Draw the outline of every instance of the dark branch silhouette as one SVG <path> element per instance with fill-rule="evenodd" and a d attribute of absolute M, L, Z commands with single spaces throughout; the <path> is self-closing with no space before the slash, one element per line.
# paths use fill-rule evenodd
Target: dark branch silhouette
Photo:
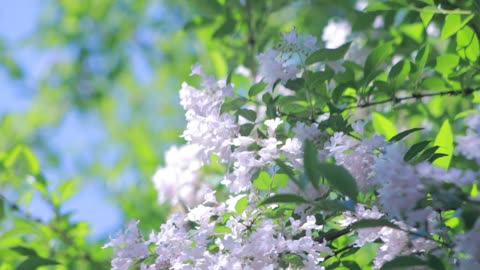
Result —
<path fill-rule="evenodd" d="M 400 103 L 403 101 L 412 100 L 414 99 L 419 100 L 426 97 L 439 96 L 467 96 L 472 94 L 475 92 L 480 90 L 480 86 L 476 88 L 468 88 L 457 90 L 452 90 L 435 92 L 425 93 L 413 93 L 410 95 L 400 97 L 394 96 L 390 98 L 378 101 L 362 103 L 352 106 L 347 107 L 343 110 L 358 108 L 365 108 L 373 106 L 392 102 L 395 104 Z"/>

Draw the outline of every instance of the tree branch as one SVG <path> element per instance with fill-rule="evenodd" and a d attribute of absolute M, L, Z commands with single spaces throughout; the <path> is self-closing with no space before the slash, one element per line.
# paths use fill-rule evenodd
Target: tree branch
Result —
<path fill-rule="evenodd" d="M 314 241 L 319 242 L 329 241 L 334 240 L 338 238 L 351 232 L 351 227 L 347 227 L 347 228 L 340 230 L 336 231 L 332 231 L 328 232 L 321 236 L 314 238 Z"/>
<path fill-rule="evenodd" d="M 341 253 L 348 250 L 349 249 L 355 246 L 353 244 L 349 244 L 351 245 L 348 245 L 338 250 L 334 251 L 334 254 L 326 256 L 324 259 L 324 261 L 328 260 L 329 259 L 337 256 Z"/>
<path fill-rule="evenodd" d="M 342 110 L 347 110 L 357 108 L 365 108 L 377 105 L 393 102 L 394 104 L 399 103 L 403 101 L 412 100 L 414 99 L 419 100 L 426 97 L 439 96 L 467 96 L 472 94 L 480 90 L 480 86 L 476 88 L 468 88 L 456 90 L 441 91 L 437 92 L 425 93 L 414 93 L 410 95 L 400 97 L 394 96 L 390 98 L 378 101 L 362 103 L 352 106 L 347 107 Z"/>

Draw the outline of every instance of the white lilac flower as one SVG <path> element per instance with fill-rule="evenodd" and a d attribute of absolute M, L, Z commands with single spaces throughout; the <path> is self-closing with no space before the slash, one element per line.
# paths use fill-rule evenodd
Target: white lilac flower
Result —
<path fill-rule="evenodd" d="M 297 43 L 298 35 L 296 31 L 294 30 L 291 31 L 283 34 L 283 39 L 287 44 L 292 45 L 293 45 Z"/>
<path fill-rule="evenodd" d="M 292 224 L 298 224 L 295 232 L 285 231 L 285 225 L 264 217 L 257 221 L 253 218 L 259 214 L 258 210 L 250 208 L 250 214 L 244 213 L 237 216 L 231 216 L 225 224 L 229 231 L 224 233 L 219 233 L 214 230 L 217 223 L 222 220 L 221 216 L 233 206 L 238 201 L 236 197 L 229 200 L 228 205 L 221 203 L 215 207 L 201 205 L 191 210 L 188 215 L 176 214 L 170 217 L 158 233 L 152 232 L 148 241 L 144 241 L 136 226 L 136 222 L 130 223 L 125 233 L 112 240 L 107 246 L 120 247 L 129 253 L 118 254 L 111 264 L 119 269 L 127 269 L 133 263 L 150 254 L 146 248 L 149 243 L 155 245 L 156 260 L 152 263 L 141 263 L 141 269 L 224 269 L 228 268 L 237 269 L 279 269 L 282 254 L 296 253 L 301 259 L 304 266 L 310 269 L 325 269 L 317 264 L 324 259 L 324 254 L 333 254 L 325 244 L 315 241 L 311 236 L 311 231 L 321 229 L 313 216 L 307 216 L 306 221 L 302 222 L 298 220 L 291 219 Z M 132 244 L 142 244 L 145 250 L 131 252 Z M 219 246 L 216 252 L 208 248 L 211 243 Z M 299 238 L 295 236 L 305 230 L 306 235 Z M 188 226 L 192 226 L 189 222 L 193 222 L 194 230 L 187 231 Z M 299 269 L 292 266 L 290 269 Z"/>
<path fill-rule="evenodd" d="M 456 255 L 459 260 L 459 269 L 466 270 L 475 270 L 480 269 L 480 219 L 478 219 L 472 229 L 464 234 L 457 236 L 455 240 L 456 244 L 455 251 L 456 251 Z"/>
<path fill-rule="evenodd" d="M 279 118 L 274 118 L 276 119 L 271 119 L 267 120 L 263 123 L 269 128 L 267 129 L 269 137 L 271 137 L 275 136 L 275 132 L 278 126 L 282 124 L 284 122 Z"/>
<path fill-rule="evenodd" d="M 364 121 L 360 120 L 353 122 L 352 125 L 352 129 L 359 134 L 363 136 L 364 134 L 364 127 L 365 125 Z"/>
<path fill-rule="evenodd" d="M 435 166 L 428 162 L 421 162 L 415 166 L 416 171 L 418 176 L 424 179 L 428 179 L 435 183 L 442 183 L 447 182 L 452 183 L 460 187 L 467 185 L 472 184 L 479 175 L 478 173 L 471 170 L 464 170 L 456 168 L 451 168 L 447 170 L 446 169 Z"/>
<path fill-rule="evenodd" d="M 368 5 L 368 1 L 366 0 L 358 0 L 355 4 L 355 9 L 359 11 L 363 11 Z"/>
<path fill-rule="evenodd" d="M 280 124 L 282 124 L 282 120 L 278 118 L 266 120 L 264 123 L 267 127 L 268 138 L 262 139 L 256 138 L 256 139 L 239 136 L 233 139 L 231 144 L 238 147 L 230 154 L 230 161 L 234 168 L 228 173 L 227 173 L 221 183 L 225 185 L 229 188 L 229 190 L 235 193 L 251 189 L 252 187 L 251 181 L 253 176 L 259 168 L 272 164 L 279 156 L 281 152 L 279 148 L 283 142 L 276 139 L 275 136 L 275 131 Z M 260 149 L 254 151 L 247 149 L 249 145 L 256 142 Z"/>
<path fill-rule="evenodd" d="M 316 49 L 317 42 L 317 38 L 313 36 L 309 35 L 307 35 L 304 40 L 304 47 L 308 50 L 312 50 Z"/>
<path fill-rule="evenodd" d="M 355 139 L 340 132 L 336 132 L 330 139 L 330 141 L 326 143 L 325 148 L 328 152 L 328 156 L 335 158 L 336 164 L 344 166 L 352 175 L 356 179 L 358 187 L 362 191 L 367 191 L 373 188 L 375 183 L 373 181 L 375 164 L 377 159 L 377 155 L 374 151 L 384 146 L 384 141 L 383 137 L 375 135 L 371 138 L 366 138 L 362 140 Z M 359 129 L 358 124 L 355 128 Z"/>
<path fill-rule="evenodd" d="M 253 218 L 255 211 L 250 215 L 242 215 L 238 217 L 231 216 L 225 225 L 231 231 L 221 235 L 214 232 L 216 222 L 213 218 L 214 215 L 221 215 L 223 210 L 229 208 L 224 206 L 215 208 L 203 206 L 192 209 L 192 214 L 186 215 L 175 215 L 162 226 L 159 233 L 151 233 L 149 241 L 156 246 L 155 252 L 158 256 L 154 264 L 142 266 L 146 269 L 152 268 L 157 269 L 162 267 L 177 269 L 191 269 L 222 269 L 226 266 L 241 269 L 277 269 L 279 266 L 281 254 L 295 253 L 299 255 L 304 265 L 308 265 L 312 269 L 324 269 L 317 264 L 323 260 L 322 253 L 331 254 L 330 249 L 323 243 L 316 242 L 311 236 L 311 230 L 321 229 L 316 223 L 314 217 L 308 217 L 306 222 L 297 230 L 305 230 L 308 235 L 292 240 L 293 235 L 281 232 L 284 226 L 265 218 L 255 226 L 247 227 L 247 224 L 254 224 Z M 186 220 L 200 223 L 199 227 L 189 232 L 185 231 Z M 218 252 L 211 252 L 208 248 L 211 239 L 218 247 Z M 300 222 L 293 220 L 295 224 Z M 249 229 L 250 233 L 246 233 Z"/>
<path fill-rule="evenodd" d="M 457 150 L 468 159 L 474 159 L 480 164 L 480 113 L 470 114 L 466 119 L 467 129 L 465 136 L 457 136 L 456 139 L 458 143 Z"/>
<path fill-rule="evenodd" d="M 425 198 L 425 182 L 430 179 L 423 179 L 418 173 L 415 166 L 406 163 L 403 159 L 404 150 L 402 145 L 389 145 L 385 147 L 385 152 L 376 162 L 374 183 L 381 186 L 377 190 L 379 194 L 378 199 L 384 210 L 391 217 L 406 221 L 406 223 L 413 226 L 424 223 L 426 219 L 433 211 L 431 208 L 418 208 L 417 206 L 420 201 Z"/>
<path fill-rule="evenodd" d="M 373 26 L 374 30 L 375 29 L 383 28 L 384 26 L 384 17 L 380 15 L 376 16 L 372 26 Z"/>
<path fill-rule="evenodd" d="M 322 40 L 326 42 L 326 48 L 336 48 L 342 45 L 346 42 L 347 37 L 351 34 L 351 26 L 348 22 L 343 20 L 341 21 L 336 21 L 332 19 L 328 21 L 328 25 L 324 28 L 322 36 Z"/>
<path fill-rule="evenodd" d="M 173 205 L 181 203 L 188 207 L 192 207 L 203 202 L 205 194 L 210 190 L 208 185 L 202 180 L 200 170 L 202 163 L 198 158 L 198 154 L 201 149 L 200 145 L 188 144 L 180 147 L 173 146 L 166 152 L 165 159 L 165 166 L 158 168 L 153 177 L 153 182 L 158 195 L 158 200 L 161 204 L 167 202 Z"/>
<path fill-rule="evenodd" d="M 126 229 L 122 232 L 118 232 L 114 237 L 110 239 L 110 242 L 103 246 L 103 248 L 110 247 L 114 247 L 115 256 L 112 260 L 111 264 L 113 270 L 124 270 L 129 269 L 130 265 L 137 260 L 147 257 L 150 253 L 148 246 L 149 242 L 145 241 L 138 228 L 137 229 L 137 225 L 140 221 L 131 220 L 127 225 Z"/>
<path fill-rule="evenodd" d="M 285 155 L 287 159 L 291 162 L 293 167 L 296 169 L 301 169 L 303 166 L 303 144 L 298 138 L 294 137 L 295 138 L 288 138 L 280 149 Z"/>
<path fill-rule="evenodd" d="M 317 47 L 317 38 L 311 35 L 299 35 L 295 30 L 291 30 L 291 31 L 282 35 L 282 40 L 279 45 L 282 51 L 287 57 L 284 57 L 284 59 L 288 59 L 292 57 L 292 53 L 300 54 L 303 58 L 307 56 L 310 52 L 314 51 Z"/>
<path fill-rule="evenodd" d="M 273 49 L 269 49 L 263 53 L 262 53 L 257 56 L 257 60 L 259 64 L 259 73 L 263 76 L 263 80 L 269 85 L 269 89 L 279 79 L 284 85 L 288 80 L 296 78 L 296 74 L 300 72 L 300 69 L 294 64 L 288 64 L 280 59 L 281 57 L 281 52 Z"/>
<path fill-rule="evenodd" d="M 379 239 L 383 242 L 378 249 L 374 262 L 375 269 L 380 269 L 382 265 L 400 255 L 406 255 L 432 249 L 437 245 L 434 242 L 420 237 L 413 237 L 407 232 L 415 230 L 403 223 L 393 220 L 391 221 L 401 229 L 384 226 L 356 229 L 358 236 L 354 243 L 355 245 L 359 247 Z M 370 209 L 361 204 L 357 204 L 356 207 L 355 212 L 343 212 L 344 219 L 339 221 L 339 224 L 343 226 L 348 226 L 359 220 L 370 219 L 381 219 L 384 215 L 375 206 Z"/>
<path fill-rule="evenodd" d="M 259 73 L 262 77 L 264 82 L 268 84 L 267 89 L 272 88 L 276 81 L 281 81 L 282 86 L 289 80 L 296 78 L 303 68 L 303 62 L 317 47 L 317 38 L 310 35 L 300 35 L 294 30 L 283 34 L 283 39 L 276 47 L 276 49 L 269 49 L 260 54 L 256 58 L 259 65 Z"/>
<path fill-rule="evenodd" d="M 338 223 L 343 226 L 348 226 L 352 224 L 357 221 L 365 219 L 380 219 L 384 214 L 378 211 L 378 208 L 374 206 L 370 209 L 365 208 L 365 206 L 361 204 L 357 204 L 354 212 L 343 212 L 344 219 L 339 221 Z M 356 230 L 358 235 L 357 239 L 355 241 L 355 245 L 359 247 L 363 246 L 367 243 L 372 242 L 379 238 L 379 233 L 383 227 L 372 227 L 370 228 L 364 228 Z"/>
<path fill-rule="evenodd" d="M 231 153 L 230 147 L 232 139 L 238 135 L 239 127 L 234 116 L 220 112 L 225 96 L 230 96 L 232 92 L 232 85 L 227 85 L 225 81 L 217 81 L 205 75 L 199 66 L 194 66 L 192 73 L 202 75 L 205 89 L 200 90 L 183 83 L 180 92 L 180 102 L 186 111 L 187 127 L 182 136 L 190 143 L 199 145 L 202 149 L 199 154 L 202 161 L 208 162 L 211 154 L 218 155 L 222 161 L 228 161 Z"/>
<path fill-rule="evenodd" d="M 318 125 L 319 124 L 314 123 L 310 125 L 306 125 L 306 124 L 301 122 L 297 122 L 294 127 L 293 130 L 295 137 L 302 142 L 306 140 L 310 140 L 315 141 L 320 138 L 323 134 L 321 130 L 319 130 Z"/>
<path fill-rule="evenodd" d="M 388 227 L 380 227 L 380 231 L 378 233 L 378 238 L 382 240 L 383 244 L 378 248 L 376 256 L 374 260 L 374 268 L 379 269 L 387 262 L 398 256 L 407 255 L 418 253 L 422 253 L 428 250 L 434 249 L 437 245 L 435 242 L 427 239 L 410 234 L 408 231 L 414 231 L 416 230 L 400 222 L 393 222 L 401 228 L 399 229 Z"/>
<path fill-rule="evenodd" d="M 428 36 L 439 37 L 440 35 L 440 30 L 438 26 L 433 22 L 430 22 L 426 29 Z"/>

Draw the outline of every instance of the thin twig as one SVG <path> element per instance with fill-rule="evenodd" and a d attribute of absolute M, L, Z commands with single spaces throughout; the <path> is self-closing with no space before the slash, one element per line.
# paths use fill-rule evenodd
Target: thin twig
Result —
<path fill-rule="evenodd" d="M 444 14 L 459 14 L 464 15 L 479 14 L 473 11 L 456 9 L 454 10 L 448 9 L 450 10 L 440 9 L 427 9 L 415 7 L 408 7 L 407 10 L 414 11 L 422 13 Z"/>
<path fill-rule="evenodd" d="M 329 241 L 334 240 L 338 238 L 351 232 L 352 231 L 351 227 L 347 227 L 347 228 L 341 230 L 328 232 L 321 236 L 314 238 L 314 241 L 319 242 Z"/>
<path fill-rule="evenodd" d="M 471 95 L 471 94 L 480 90 L 480 86 L 476 88 L 468 88 L 457 90 L 452 90 L 435 92 L 425 93 L 414 93 L 410 95 L 400 97 L 394 96 L 390 98 L 378 101 L 370 102 L 363 103 L 352 106 L 347 107 L 342 110 L 347 110 L 357 108 L 365 108 L 373 106 L 392 102 L 396 104 L 401 102 L 414 99 L 419 100 L 426 97 L 439 96 L 461 96 L 459 95 L 466 96 Z"/>
<path fill-rule="evenodd" d="M 328 260 L 329 259 L 337 256 L 341 253 L 355 246 L 353 244 L 349 244 L 351 245 L 348 245 L 338 250 L 334 251 L 334 254 L 326 256 L 324 259 L 324 261 Z"/>

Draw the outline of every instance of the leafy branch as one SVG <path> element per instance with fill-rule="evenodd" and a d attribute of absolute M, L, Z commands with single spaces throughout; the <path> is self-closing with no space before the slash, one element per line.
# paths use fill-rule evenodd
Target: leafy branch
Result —
<path fill-rule="evenodd" d="M 8 209 L 17 213 L 22 216 L 27 220 L 37 223 L 43 223 L 43 221 L 39 218 L 35 217 L 28 212 L 23 210 L 18 204 L 7 199 L 4 195 L 0 194 L 0 200 L 3 201 L 3 202 Z"/>
<path fill-rule="evenodd" d="M 15 202 L 13 202 L 6 198 L 4 195 L 0 194 L 0 199 L 7 208 L 16 213 L 20 215 L 26 220 L 30 221 L 34 223 L 47 226 L 54 232 L 58 234 L 63 242 L 68 246 L 74 247 L 79 251 L 79 255 L 72 259 L 82 259 L 93 265 L 98 269 L 104 268 L 103 263 L 95 260 L 89 252 L 79 245 L 71 236 L 69 230 L 64 228 L 60 225 L 62 222 L 61 218 L 62 218 L 59 207 L 55 207 L 51 200 L 44 197 L 53 209 L 54 213 L 54 217 L 53 222 L 46 223 L 41 219 L 32 215 L 28 212 L 23 210 L 21 206 Z"/>

